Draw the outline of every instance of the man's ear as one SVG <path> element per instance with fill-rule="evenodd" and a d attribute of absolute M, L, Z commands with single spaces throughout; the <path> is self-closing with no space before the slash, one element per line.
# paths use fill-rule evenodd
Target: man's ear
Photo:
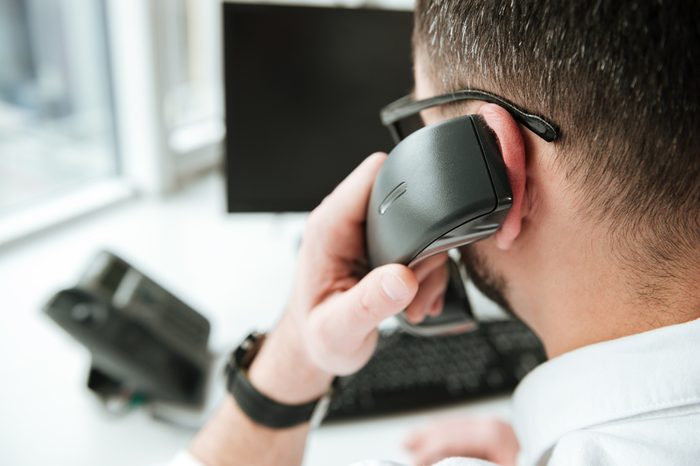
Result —
<path fill-rule="evenodd" d="M 513 196 L 512 206 L 500 229 L 494 235 L 496 245 L 499 249 L 508 250 L 520 233 L 523 218 L 525 214 L 523 207 L 524 200 L 526 193 L 526 171 L 525 148 L 520 128 L 509 112 L 494 104 L 485 104 L 480 107 L 478 114 L 482 116 L 490 128 L 495 132 L 506 167 Z"/>

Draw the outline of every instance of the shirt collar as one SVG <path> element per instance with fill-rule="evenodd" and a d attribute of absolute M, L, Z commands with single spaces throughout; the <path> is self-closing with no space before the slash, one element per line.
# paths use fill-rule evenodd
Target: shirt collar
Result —
<path fill-rule="evenodd" d="M 526 464 L 533 464 L 565 434 L 572 431 L 641 414 L 700 402 L 700 319 L 686 323 L 670 326 L 581 348 L 548 361 L 531 372 L 519 385 L 514 395 L 514 427 L 522 446 L 520 459 Z"/>

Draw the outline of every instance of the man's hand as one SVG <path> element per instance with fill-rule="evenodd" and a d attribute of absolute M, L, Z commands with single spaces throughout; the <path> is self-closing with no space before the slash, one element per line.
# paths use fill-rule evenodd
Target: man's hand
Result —
<path fill-rule="evenodd" d="M 437 421 L 410 434 L 407 438 L 404 445 L 411 453 L 416 465 L 431 465 L 447 457 L 456 456 L 479 458 L 504 466 L 514 466 L 519 448 L 517 439 L 510 425 L 498 419 L 465 418 L 467 417 Z"/>
<path fill-rule="evenodd" d="M 406 309 L 411 322 L 420 322 L 427 314 L 436 315 L 442 310 L 443 296 L 448 278 L 445 255 L 435 256 L 422 262 L 412 270 L 402 265 L 390 264 L 368 272 L 365 257 L 365 216 L 372 185 L 387 155 L 375 154 L 367 159 L 334 190 L 309 217 L 300 251 L 294 289 L 286 312 L 266 340 L 247 373 L 252 383 L 260 392 L 281 403 L 298 404 L 317 399 L 327 390 L 334 376 L 350 374 L 361 368 L 370 358 L 375 348 L 378 335 L 376 328 L 381 321 Z M 231 397 L 227 397 L 220 409 L 196 437 L 190 449 L 194 456 L 208 465 L 292 465 L 301 463 L 308 424 L 281 430 L 269 429 L 254 423 L 241 411 Z"/>
<path fill-rule="evenodd" d="M 419 322 L 428 314 L 435 315 L 441 311 L 448 274 L 445 254 L 429 258 L 412 270 L 402 265 L 390 264 L 367 272 L 365 244 L 365 222 L 367 206 L 373 182 L 387 155 L 379 153 L 371 156 L 353 171 L 309 216 L 303 238 L 294 288 L 286 313 L 268 339 L 250 371 L 252 383 L 271 397 L 283 402 L 304 402 L 319 396 L 326 390 L 333 376 L 350 374 L 360 369 L 370 358 L 375 348 L 378 335 L 376 328 L 381 321 L 406 309 L 412 322 Z M 285 363 L 296 369 L 286 377 Z"/>

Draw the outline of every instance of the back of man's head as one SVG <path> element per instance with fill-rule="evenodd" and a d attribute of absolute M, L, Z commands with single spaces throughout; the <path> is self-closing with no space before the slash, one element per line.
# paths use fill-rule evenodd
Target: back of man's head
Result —
<path fill-rule="evenodd" d="M 581 212 L 607 225 L 620 262 L 640 281 L 639 294 L 663 296 L 663 284 L 690 269 L 697 270 L 700 248 L 700 1 L 607 0 L 588 2 L 564 0 L 417 0 L 414 42 L 417 55 L 424 56 L 426 69 L 438 92 L 475 88 L 495 92 L 534 113 L 542 115 L 559 126 L 562 137 L 554 143 L 556 162 L 579 194 Z"/>

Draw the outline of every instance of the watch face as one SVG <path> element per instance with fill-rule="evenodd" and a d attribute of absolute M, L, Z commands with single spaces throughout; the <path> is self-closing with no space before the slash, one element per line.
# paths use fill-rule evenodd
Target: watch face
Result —
<path fill-rule="evenodd" d="M 238 367 L 244 369 L 248 369 L 264 342 L 266 335 L 260 332 L 251 332 L 234 351 L 233 363 Z"/>

